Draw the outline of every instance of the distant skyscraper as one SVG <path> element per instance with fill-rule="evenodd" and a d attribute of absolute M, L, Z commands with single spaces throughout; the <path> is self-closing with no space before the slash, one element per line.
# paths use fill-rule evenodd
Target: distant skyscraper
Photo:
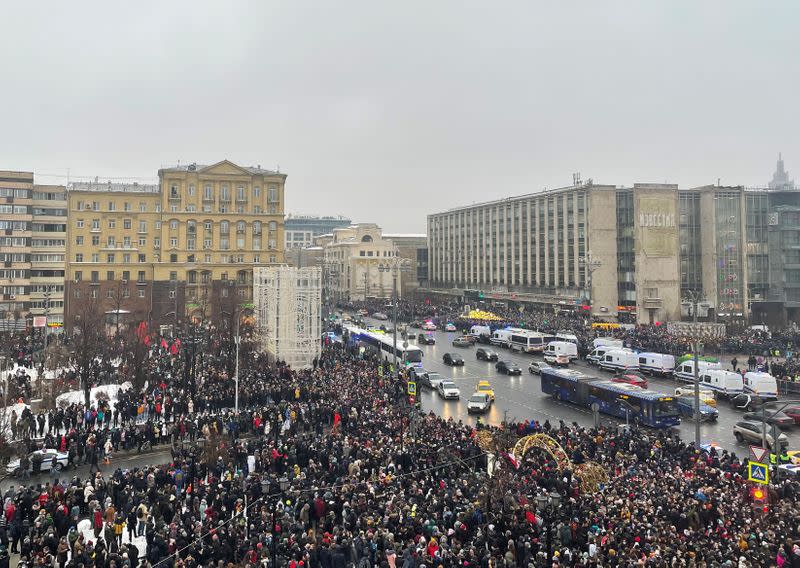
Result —
<path fill-rule="evenodd" d="M 772 181 L 768 184 L 770 189 L 787 190 L 795 189 L 794 181 L 789 178 L 788 171 L 785 170 L 781 154 L 779 153 L 776 170 L 773 175 Z"/>

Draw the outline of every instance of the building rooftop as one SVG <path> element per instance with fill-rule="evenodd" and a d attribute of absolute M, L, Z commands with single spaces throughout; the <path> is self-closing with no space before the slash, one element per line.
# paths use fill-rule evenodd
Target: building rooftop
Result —
<path fill-rule="evenodd" d="M 157 184 L 141 184 L 137 182 L 129 183 L 120 183 L 108 181 L 105 182 L 96 181 L 92 182 L 74 182 L 69 185 L 67 191 L 84 191 L 97 192 L 120 193 L 160 193 L 160 186 Z"/>
<path fill-rule="evenodd" d="M 189 172 L 200 171 L 217 164 L 201 164 L 194 163 L 190 164 L 163 167 L 158 171 L 163 172 Z M 233 164 L 238 167 L 254 175 L 285 175 L 279 171 L 275 171 L 262 168 L 260 165 L 254 166 L 242 166 L 237 164 Z"/>
<path fill-rule="evenodd" d="M 427 239 L 427 234 L 402 234 L 386 233 L 381 236 L 387 238 L 412 238 Z"/>

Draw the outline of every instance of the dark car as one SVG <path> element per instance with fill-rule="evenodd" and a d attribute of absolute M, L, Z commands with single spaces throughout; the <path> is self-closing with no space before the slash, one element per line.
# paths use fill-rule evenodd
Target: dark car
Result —
<path fill-rule="evenodd" d="M 782 428 L 794 425 L 794 419 L 790 416 L 781 411 L 771 410 L 767 406 L 764 413 L 766 423 L 770 425 L 775 425 Z M 745 420 L 762 423 L 762 412 L 760 411 L 745 413 L 743 417 Z"/>
<path fill-rule="evenodd" d="M 472 346 L 472 342 L 468 338 L 464 337 L 458 337 L 452 341 L 452 346 L 460 348 L 467 348 Z"/>
<path fill-rule="evenodd" d="M 435 345 L 436 341 L 434 336 L 424 333 L 420 333 L 417 337 L 417 343 L 424 345 Z"/>
<path fill-rule="evenodd" d="M 521 375 L 522 369 L 516 364 L 512 362 L 504 361 L 498 361 L 495 366 L 496 370 L 501 373 L 509 375 Z"/>
<path fill-rule="evenodd" d="M 494 351 L 490 349 L 486 348 L 478 348 L 476 351 L 476 357 L 478 360 L 491 361 L 498 361 L 498 354 Z"/>
<path fill-rule="evenodd" d="M 453 353 L 445 353 L 443 357 L 443 363 L 447 365 L 456 366 L 464 366 L 464 360 L 459 354 Z"/>

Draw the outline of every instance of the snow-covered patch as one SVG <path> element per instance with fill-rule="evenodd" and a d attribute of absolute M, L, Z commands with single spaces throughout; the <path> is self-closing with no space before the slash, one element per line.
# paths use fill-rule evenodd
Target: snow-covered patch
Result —
<path fill-rule="evenodd" d="M 92 404 L 96 404 L 99 400 L 107 400 L 112 408 L 117 401 L 120 393 L 132 388 L 131 382 L 125 382 L 121 384 L 101 385 L 90 389 L 90 400 Z M 73 404 L 83 405 L 85 401 L 84 391 L 80 388 L 79 390 L 69 391 L 60 395 L 56 399 L 56 407 L 64 407 Z"/>
<path fill-rule="evenodd" d="M 14 375 L 27 374 L 31 379 L 34 383 L 39 377 L 38 369 L 24 367 L 16 364 L 8 371 Z M 66 367 L 61 367 L 50 370 L 45 370 L 44 375 L 44 379 L 54 380 L 64 373 L 68 372 L 73 369 Z"/>
<path fill-rule="evenodd" d="M 89 519 L 85 519 L 78 522 L 77 529 L 79 533 L 83 535 L 85 545 L 90 541 L 95 545 L 98 539 L 94 535 L 94 531 L 92 527 L 92 521 Z M 140 537 L 134 536 L 132 541 L 139 551 L 138 557 L 141 558 L 145 557 L 147 548 L 146 539 L 145 535 Z M 126 525 L 123 532 L 123 544 L 127 544 L 131 542 L 128 531 L 127 525 Z M 99 536 L 103 536 L 102 530 Z M 106 543 L 107 547 L 108 549 L 108 543 Z"/>

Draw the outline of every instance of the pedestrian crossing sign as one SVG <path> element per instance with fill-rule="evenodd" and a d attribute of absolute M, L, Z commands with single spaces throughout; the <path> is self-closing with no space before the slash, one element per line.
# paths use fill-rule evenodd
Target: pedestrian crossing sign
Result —
<path fill-rule="evenodd" d="M 416 382 L 412 381 L 408 381 L 407 386 L 407 394 L 413 396 L 417 394 Z"/>
<path fill-rule="evenodd" d="M 768 484 L 769 477 L 769 473 L 767 464 L 756 462 L 749 462 L 748 471 L 748 480 L 757 483 L 764 484 Z"/>

